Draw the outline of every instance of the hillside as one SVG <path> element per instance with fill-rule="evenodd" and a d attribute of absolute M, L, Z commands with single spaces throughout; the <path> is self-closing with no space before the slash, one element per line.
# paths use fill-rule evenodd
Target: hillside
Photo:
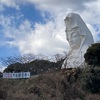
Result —
<path fill-rule="evenodd" d="M 99 93 L 96 93 L 94 94 L 90 92 L 83 88 L 82 77 L 83 77 L 82 73 L 83 75 L 82 69 L 76 68 L 78 69 L 65 69 L 55 73 L 42 74 L 37 77 L 32 77 L 29 79 L 0 79 L 0 100 L 100 100 L 100 96 Z"/>
<path fill-rule="evenodd" d="M 22 63 L 24 64 L 21 63 L 17 63 L 11 64 L 3 71 L 6 72 L 14 72 L 12 71 L 17 72 L 26 72 L 28 71 L 32 74 L 30 75 L 34 75 L 41 74 L 49 72 L 47 71 L 52 72 L 58 71 L 62 68 L 61 67 L 63 60 L 55 62 L 52 62 L 48 60 L 34 60 L 34 61 L 27 63 Z"/>

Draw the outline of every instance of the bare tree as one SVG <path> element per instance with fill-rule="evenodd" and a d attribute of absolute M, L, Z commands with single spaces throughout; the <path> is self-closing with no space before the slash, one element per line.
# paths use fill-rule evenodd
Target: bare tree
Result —
<path fill-rule="evenodd" d="M 27 63 L 32 61 L 36 59 L 36 56 L 32 54 L 28 54 L 28 55 L 19 56 L 15 56 L 15 55 L 10 57 L 2 58 L 0 58 L 1 62 L 5 65 L 8 65 L 16 63 Z"/>
<path fill-rule="evenodd" d="M 19 62 L 22 63 L 28 63 L 36 59 L 36 55 L 30 54 L 26 54 L 28 55 L 24 55 L 20 57 L 19 58 Z"/>
<path fill-rule="evenodd" d="M 41 60 L 49 60 L 49 57 L 45 55 L 41 54 L 38 54 L 36 57 L 36 59 Z"/>
<path fill-rule="evenodd" d="M 54 60 L 55 62 L 64 60 L 67 56 L 67 53 L 65 52 L 61 53 L 63 54 L 58 53 L 54 55 Z"/>
<path fill-rule="evenodd" d="M 17 62 L 16 61 L 13 57 L 8 57 L 6 58 L 0 58 L 1 61 L 3 65 L 9 65 Z"/>

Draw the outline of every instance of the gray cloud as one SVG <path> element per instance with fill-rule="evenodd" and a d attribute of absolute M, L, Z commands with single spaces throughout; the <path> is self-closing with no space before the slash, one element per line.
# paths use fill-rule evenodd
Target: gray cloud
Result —
<path fill-rule="evenodd" d="M 52 11 L 56 12 L 63 11 L 65 10 L 66 11 L 68 9 L 77 10 L 81 11 L 79 10 L 84 10 L 85 6 L 84 4 L 87 3 L 91 2 L 90 3 L 94 1 L 94 0 L 20 0 L 22 1 L 18 0 L 1 0 L 0 3 L 6 6 L 11 7 L 16 7 L 14 8 L 19 9 L 19 6 L 21 6 L 21 4 L 33 3 L 37 8 L 38 9 L 43 10 L 44 12 L 44 10 L 52 12 L 50 11 L 54 12 Z M 97 0 L 95 0 L 96 3 Z"/>
<path fill-rule="evenodd" d="M 30 2 L 36 5 L 37 8 L 41 10 L 46 10 L 52 12 L 59 12 L 62 11 L 60 12 L 65 11 L 68 9 L 71 9 L 75 11 L 76 10 L 81 11 L 82 9 L 82 12 L 85 8 L 85 4 L 88 3 L 90 3 L 94 1 L 94 0 L 27 0 L 25 1 Z M 98 0 L 95 0 L 96 1 Z"/>

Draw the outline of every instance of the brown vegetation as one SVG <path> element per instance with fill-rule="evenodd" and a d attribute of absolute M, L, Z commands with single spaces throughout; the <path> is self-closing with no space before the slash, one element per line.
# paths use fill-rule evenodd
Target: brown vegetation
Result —
<path fill-rule="evenodd" d="M 80 80 L 81 69 L 77 68 L 78 69 L 66 69 L 59 71 L 61 72 L 45 74 L 40 75 L 37 77 L 36 78 L 32 77 L 28 79 L 0 79 L 0 100 L 100 100 L 100 95 L 98 94 L 93 94 L 82 89 L 82 85 Z"/>

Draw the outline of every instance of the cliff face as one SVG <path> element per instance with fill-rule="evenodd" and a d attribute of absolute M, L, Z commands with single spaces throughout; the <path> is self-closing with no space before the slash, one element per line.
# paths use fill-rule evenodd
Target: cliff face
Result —
<path fill-rule="evenodd" d="M 37 77 L 34 77 L 34 76 L 28 79 L 0 79 L 0 100 L 100 100 L 100 95 L 98 94 L 93 94 L 84 89 L 83 90 L 82 83 L 81 79 L 82 69 L 64 69 L 59 72 L 53 73 L 42 74 Z"/>

